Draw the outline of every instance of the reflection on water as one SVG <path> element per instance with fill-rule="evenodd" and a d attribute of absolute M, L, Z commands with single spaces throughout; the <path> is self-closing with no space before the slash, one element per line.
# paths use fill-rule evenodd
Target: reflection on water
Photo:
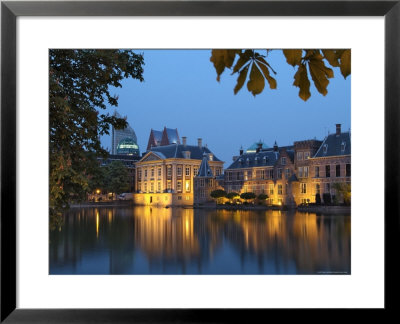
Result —
<path fill-rule="evenodd" d="M 313 213 L 270 211 L 244 211 L 208 210 L 173 208 L 131 207 L 129 208 L 89 208 L 73 209 L 65 215 L 62 225 L 50 231 L 50 274 L 291 274 L 350 273 L 350 215 L 317 215 Z"/>

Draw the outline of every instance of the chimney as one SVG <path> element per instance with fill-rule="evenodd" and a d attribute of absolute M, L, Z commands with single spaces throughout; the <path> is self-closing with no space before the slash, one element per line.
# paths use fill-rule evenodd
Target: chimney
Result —
<path fill-rule="evenodd" d="M 336 124 L 336 135 L 340 135 L 341 133 L 341 124 Z"/>
<path fill-rule="evenodd" d="M 198 138 L 198 146 L 201 150 L 202 146 L 202 138 Z"/>
<path fill-rule="evenodd" d="M 243 155 L 243 148 L 241 146 L 240 151 L 240 155 Z"/>
<path fill-rule="evenodd" d="M 182 143 L 184 147 L 186 147 L 187 141 L 187 137 L 186 136 L 182 136 Z"/>

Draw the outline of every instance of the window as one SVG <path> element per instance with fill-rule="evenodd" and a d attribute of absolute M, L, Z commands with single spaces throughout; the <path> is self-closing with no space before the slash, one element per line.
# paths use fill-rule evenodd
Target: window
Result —
<path fill-rule="evenodd" d="M 236 176 L 237 174 L 237 180 L 240 180 L 242 178 L 241 173 L 242 172 L 237 172 Z"/>
<path fill-rule="evenodd" d="M 304 152 L 304 158 L 305 160 L 309 159 L 310 155 L 310 152 Z"/>
<path fill-rule="evenodd" d="M 170 177 L 171 177 L 172 173 L 172 169 L 171 166 L 168 166 L 167 171 L 167 176 Z"/>
<path fill-rule="evenodd" d="M 167 189 L 170 190 L 171 190 L 172 186 L 171 185 L 171 181 L 167 181 Z"/>
<path fill-rule="evenodd" d="M 152 168 L 151 171 L 151 178 L 154 178 L 154 168 Z"/>
<path fill-rule="evenodd" d="M 186 201 L 190 200 L 190 196 L 185 196 L 185 200 L 188 200 Z"/>
<path fill-rule="evenodd" d="M 200 179 L 200 187 L 204 187 L 205 183 L 204 179 Z"/>
<path fill-rule="evenodd" d="M 307 184 L 305 183 L 301 183 L 301 194 L 306 194 L 307 192 Z"/>
<path fill-rule="evenodd" d="M 247 177 L 248 179 L 252 179 L 252 171 L 250 170 L 248 171 L 247 172 Z"/>
<path fill-rule="evenodd" d="M 319 166 L 316 166 L 315 169 L 315 177 L 318 178 L 320 177 L 320 170 Z"/>
<path fill-rule="evenodd" d="M 142 170 L 138 170 L 138 179 L 141 180 L 142 174 Z"/>
<path fill-rule="evenodd" d="M 219 176 L 221 171 L 219 168 L 216 168 L 215 172 L 216 176 Z"/>
<path fill-rule="evenodd" d="M 290 170 L 291 169 L 287 168 L 285 170 L 285 177 L 287 180 L 290 176 Z"/>
<path fill-rule="evenodd" d="M 298 170 L 298 175 L 301 179 L 303 176 L 303 167 L 299 167 Z"/>
<path fill-rule="evenodd" d="M 158 178 L 161 178 L 161 168 L 158 168 Z"/>
<path fill-rule="evenodd" d="M 232 179 L 232 172 L 229 172 L 227 173 L 228 177 L 228 181 L 231 181 Z"/>
<path fill-rule="evenodd" d="M 297 159 L 298 161 L 303 160 L 303 152 L 298 152 L 297 155 Z"/>
<path fill-rule="evenodd" d="M 157 183 L 157 191 L 160 192 L 161 192 L 161 183 L 159 180 Z"/>
<path fill-rule="evenodd" d="M 327 154 L 328 145 L 326 144 L 324 144 L 323 147 L 323 153 L 326 154 Z"/>
<path fill-rule="evenodd" d="M 281 198 L 278 199 L 278 204 L 281 205 L 283 204 L 283 199 Z"/>
<path fill-rule="evenodd" d="M 346 164 L 346 177 L 350 177 L 351 175 L 351 164 Z"/>
<path fill-rule="evenodd" d="M 185 188 L 186 192 L 190 192 L 190 180 L 186 180 L 185 183 Z"/>
<path fill-rule="evenodd" d="M 326 165 L 325 167 L 325 171 L 327 179 L 329 176 L 330 178 L 330 165 Z"/>
<path fill-rule="evenodd" d="M 147 192 L 147 183 L 144 183 L 144 192 Z"/>
<path fill-rule="evenodd" d="M 186 167 L 185 170 L 185 174 L 186 176 L 190 176 L 190 167 Z"/>
<path fill-rule="evenodd" d="M 182 191 L 182 181 L 177 181 L 177 191 Z"/>
<path fill-rule="evenodd" d="M 309 167 L 307 166 L 305 167 L 304 168 L 304 177 L 308 178 L 309 174 Z"/>
<path fill-rule="evenodd" d="M 341 176 L 340 173 L 340 164 L 337 164 L 336 167 L 336 177 L 340 177 Z"/>
<path fill-rule="evenodd" d="M 273 195 L 274 193 L 274 185 L 273 184 L 269 184 L 269 189 L 270 195 Z"/>
<path fill-rule="evenodd" d="M 153 193 L 154 191 L 154 182 L 151 182 L 151 187 L 150 192 Z"/>
<path fill-rule="evenodd" d="M 286 157 L 282 157 L 281 160 L 281 165 L 286 165 Z"/>
<path fill-rule="evenodd" d="M 144 178 L 147 178 L 147 169 L 145 169 L 144 172 Z"/>
<path fill-rule="evenodd" d="M 178 200 L 182 200 L 182 196 L 178 196 Z"/>
<path fill-rule="evenodd" d="M 271 179 L 274 179 L 274 171 L 275 170 L 272 169 L 268 170 L 269 175 L 268 173 L 269 177 L 267 178 Z"/>
<path fill-rule="evenodd" d="M 282 195 L 283 189 L 282 191 L 282 186 L 280 183 L 278 186 L 278 195 Z"/>
<path fill-rule="evenodd" d="M 320 194 L 320 184 L 317 183 L 315 188 L 316 194 Z"/>
<path fill-rule="evenodd" d="M 198 169 L 196 168 L 194 168 L 193 171 L 194 176 L 197 176 L 198 174 Z"/>
<path fill-rule="evenodd" d="M 341 153 L 343 154 L 345 150 L 346 144 L 347 143 L 343 142 L 341 144 Z"/>
<path fill-rule="evenodd" d="M 177 168 L 177 176 L 182 176 L 182 168 L 183 167 L 179 166 Z"/>
<path fill-rule="evenodd" d="M 282 178 L 282 170 L 280 167 L 277 171 L 277 178 L 280 179 Z"/>

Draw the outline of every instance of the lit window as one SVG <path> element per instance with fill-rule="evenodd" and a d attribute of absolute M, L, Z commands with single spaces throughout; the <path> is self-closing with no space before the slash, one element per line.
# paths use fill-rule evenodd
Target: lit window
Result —
<path fill-rule="evenodd" d="M 190 176 L 190 167 L 186 167 L 185 170 L 185 174 L 186 176 Z"/>
<path fill-rule="evenodd" d="M 185 183 L 185 188 L 186 192 L 190 192 L 190 180 L 186 180 Z"/>
<path fill-rule="evenodd" d="M 177 191 L 182 191 L 182 182 L 181 181 L 177 181 Z"/>
<path fill-rule="evenodd" d="M 167 189 L 170 190 L 171 190 L 172 187 L 171 182 L 172 181 L 167 181 Z"/>
<path fill-rule="evenodd" d="M 269 184 L 269 189 L 270 195 L 273 195 L 274 193 L 274 185 L 273 184 Z"/>
<path fill-rule="evenodd" d="M 304 157 L 305 161 L 307 158 L 308 160 L 310 156 L 310 152 L 304 152 Z"/>
<path fill-rule="evenodd" d="M 147 192 L 147 183 L 144 183 L 144 192 Z"/>
<path fill-rule="evenodd" d="M 282 186 L 280 183 L 278 186 L 278 195 L 282 195 L 283 189 L 282 191 Z"/>
<path fill-rule="evenodd" d="M 190 196 L 185 196 L 185 200 L 188 200 L 186 201 L 190 200 Z"/>
<path fill-rule="evenodd" d="M 153 193 L 154 191 L 154 184 L 155 183 L 151 182 L 151 188 L 150 192 Z"/>
<path fill-rule="evenodd" d="M 159 181 L 158 180 L 157 187 L 158 192 L 161 192 L 161 182 Z"/>
<path fill-rule="evenodd" d="M 307 192 L 307 184 L 305 183 L 301 183 L 301 192 L 302 194 L 306 194 Z"/>

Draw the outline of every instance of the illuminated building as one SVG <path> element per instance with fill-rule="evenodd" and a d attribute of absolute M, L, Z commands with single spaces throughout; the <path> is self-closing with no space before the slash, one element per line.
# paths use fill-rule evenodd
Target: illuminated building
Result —
<path fill-rule="evenodd" d="M 205 153 L 208 158 L 208 163 L 213 175 L 218 176 L 222 174 L 223 164 L 207 147 L 202 146 L 202 140 L 198 138 L 198 146 L 187 145 L 186 141 L 186 137 L 182 137 L 182 144 L 178 143 L 153 147 L 136 163 L 136 192 L 134 196 L 135 203 L 141 205 L 157 205 L 161 206 L 178 205 L 193 205 L 194 192 L 193 179 L 197 175 L 201 165 Z"/>
<path fill-rule="evenodd" d="M 341 125 L 337 124 L 335 133 L 327 136 L 324 141 L 312 140 L 296 141 L 294 145 L 279 148 L 276 143 L 272 149 L 262 149 L 262 143 L 258 144 L 256 151 L 251 150 L 244 153 L 242 149 L 239 156 L 234 157 L 234 162 L 225 170 L 224 185 L 226 192 L 252 192 L 257 195 L 263 193 L 268 195 L 268 203 L 272 205 L 286 205 L 291 206 L 316 202 L 316 194 L 320 195 L 322 202 L 324 202 L 324 194 L 329 194 L 333 201 L 337 194 L 334 189 L 334 183 L 351 183 L 351 141 L 350 132 L 341 132 Z"/>
<path fill-rule="evenodd" d="M 194 204 L 207 202 L 210 201 L 214 201 L 210 195 L 212 191 L 217 189 L 217 182 L 216 178 L 213 173 L 211 168 L 209 165 L 209 157 L 207 153 L 203 153 L 203 157 L 198 173 L 194 178 Z"/>
<path fill-rule="evenodd" d="M 133 129 L 128 124 L 126 128 L 122 129 L 116 129 L 112 126 L 111 149 L 111 154 L 125 155 L 129 155 L 140 156 L 139 146 L 137 144 L 137 138 L 135 133 Z M 119 113 L 115 111 L 114 114 L 115 117 L 122 118 Z"/>

